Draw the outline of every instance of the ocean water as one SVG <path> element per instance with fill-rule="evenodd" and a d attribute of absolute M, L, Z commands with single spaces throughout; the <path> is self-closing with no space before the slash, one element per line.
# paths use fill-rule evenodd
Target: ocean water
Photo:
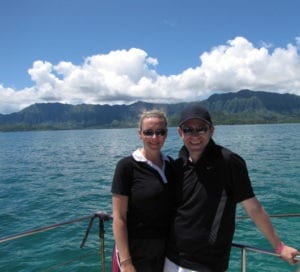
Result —
<path fill-rule="evenodd" d="M 111 212 L 111 200 L 110 187 L 116 161 L 141 146 L 136 129 L 100 129 L 95 130 L 44 131 L 0 133 L 0 238 L 37 228 L 54 224 L 93 214 L 98 211 Z M 256 125 L 216 126 L 214 140 L 238 153 L 246 160 L 253 186 L 257 196 L 269 214 L 300 213 L 300 144 L 300 124 L 278 124 L 274 125 Z M 90 219 L 85 220 L 71 225 L 63 226 L 38 234 L 0 243 L 0 271 L 102 271 L 100 265 L 100 246 L 98 234 L 98 222 L 96 218 L 85 245 L 81 250 L 80 246 Z M 288 265 L 276 257 L 250 252 L 247 255 L 247 271 L 273 272 L 296 271 L 298 267 Z M 249 219 L 237 219 L 237 225 L 234 242 L 270 250 L 270 245 Z M 285 243 L 300 248 L 300 217 L 272 218 L 273 224 Z M 164 147 L 164 152 L 176 158 L 181 143 L 175 128 L 170 128 L 168 138 Z M 113 243 L 110 220 L 105 225 L 105 239 L 106 271 L 110 271 L 110 256 Z M 240 250 L 233 247 L 232 251 L 229 271 L 240 271 Z M 245 215 L 241 207 L 238 207 L 238 216 Z"/>

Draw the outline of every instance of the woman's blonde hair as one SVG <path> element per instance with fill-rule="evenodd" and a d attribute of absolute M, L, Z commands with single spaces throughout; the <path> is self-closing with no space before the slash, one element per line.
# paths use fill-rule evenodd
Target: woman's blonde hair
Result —
<path fill-rule="evenodd" d="M 164 121 L 166 128 L 167 126 L 167 118 L 165 112 L 161 110 L 156 109 L 152 109 L 154 110 L 145 111 L 140 115 L 139 126 L 140 130 L 142 127 L 142 126 L 144 119 L 153 117 L 161 119 Z"/>

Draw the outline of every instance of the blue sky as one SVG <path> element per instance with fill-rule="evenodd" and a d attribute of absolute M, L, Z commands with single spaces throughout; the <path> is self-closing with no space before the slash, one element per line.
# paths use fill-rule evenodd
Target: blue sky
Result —
<path fill-rule="evenodd" d="M 296 0 L 275 1 L 253 0 L 180 0 L 153 0 L 149 1 L 137 0 L 128 1 L 124 0 L 2 0 L 0 4 L 0 31 L 1 35 L 0 56 L 0 113 L 9 113 L 17 111 L 33 103 L 57 102 L 74 104 L 81 103 L 102 104 L 131 103 L 138 100 L 153 102 L 175 102 L 201 100 L 216 92 L 233 92 L 244 88 L 282 93 L 286 92 L 300 95 L 300 59 L 299 55 L 300 37 L 300 2 Z"/>

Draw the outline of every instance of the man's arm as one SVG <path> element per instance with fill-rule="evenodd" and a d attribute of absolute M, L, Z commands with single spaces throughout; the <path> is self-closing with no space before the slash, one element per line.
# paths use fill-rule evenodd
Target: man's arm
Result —
<path fill-rule="evenodd" d="M 276 252 L 280 255 L 280 257 L 291 264 L 295 264 L 297 261 L 293 259 L 299 253 L 296 249 L 283 244 L 281 240 L 271 222 L 270 218 L 255 196 L 249 199 L 245 200 L 241 203 L 249 216 L 264 235 L 268 240 L 273 247 Z"/>

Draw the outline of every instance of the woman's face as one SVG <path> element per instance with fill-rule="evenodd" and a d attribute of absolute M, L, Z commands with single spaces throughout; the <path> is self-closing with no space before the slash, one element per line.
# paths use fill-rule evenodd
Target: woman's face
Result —
<path fill-rule="evenodd" d="M 138 132 L 139 134 L 140 139 L 142 140 L 144 144 L 144 148 L 153 151 L 160 151 L 167 137 L 167 130 L 165 122 L 163 119 L 156 117 L 148 117 L 150 118 L 145 118 L 142 123 L 142 125 Z"/>

